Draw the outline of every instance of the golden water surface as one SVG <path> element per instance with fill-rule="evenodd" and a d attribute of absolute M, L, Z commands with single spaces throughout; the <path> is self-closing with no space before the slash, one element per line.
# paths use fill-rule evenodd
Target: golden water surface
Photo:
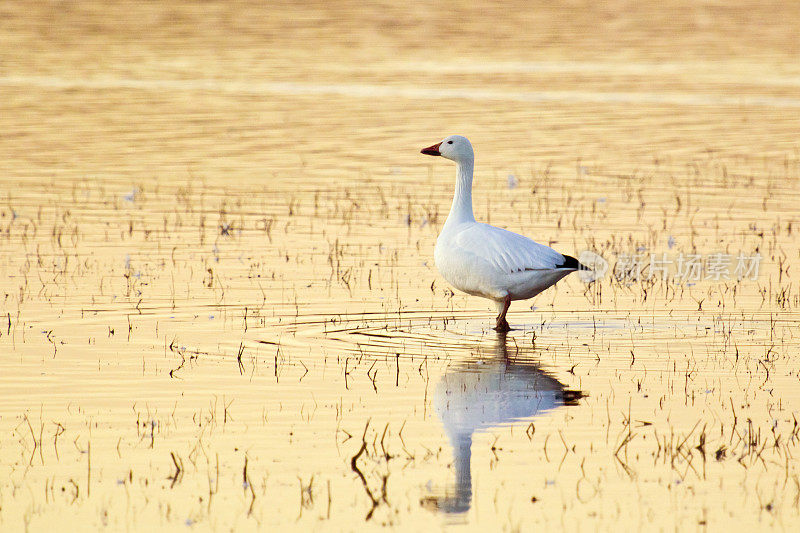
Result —
<path fill-rule="evenodd" d="M 0 530 L 358 530 L 365 528 L 512 530 L 792 530 L 800 525 L 800 283 L 797 270 L 800 192 L 800 11 L 790 2 L 481 2 L 41 2 L 6 0 L 0 7 Z M 610 262 L 609 273 L 589 285 L 573 274 L 534 300 L 512 304 L 508 336 L 494 334 L 491 302 L 454 293 L 434 269 L 432 249 L 451 202 L 454 167 L 418 152 L 451 132 L 469 136 L 476 149 L 475 204 L 477 218 L 520 232 L 573 256 L 590 249 Z M 704 270 L 681 276 L 688 257 L 699 257 Z M 739 268 L 758 256 L 757 270 Z M 714 271 L 720 253 L 730 262 Z"/>

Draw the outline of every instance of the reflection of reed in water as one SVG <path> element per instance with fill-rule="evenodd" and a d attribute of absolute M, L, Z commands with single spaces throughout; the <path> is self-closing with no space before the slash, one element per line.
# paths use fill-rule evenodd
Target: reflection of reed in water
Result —
<path fill-rule="evenodd" d="M 472 492 L 470 460 L 473 434 L 497 426 L 532 417 L 563 405 L 576 405 L 583 394 L 579 391 L 569 390 L 560 382 L 539 368 L 537 361 L 526 358 L 518 352 L 509 359 L 505 333 L 498 331 L 494 357 L 470 361 L 450 368 L 439 383 L 434 394 L 434 405 L 453 448 L 455 475 L 455 486 L 448 487 L 443 496 L 430 496 L 423 502 L 447 513 L 462 513 L 470 508 Z"/>

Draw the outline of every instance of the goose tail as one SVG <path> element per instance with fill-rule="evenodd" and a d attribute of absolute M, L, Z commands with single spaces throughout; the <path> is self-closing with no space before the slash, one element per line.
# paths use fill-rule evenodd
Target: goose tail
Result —
<path fill-rule="evenodd" d="M 573 257 L 568 255 L 564 255 L 564 261 L 556 266 L 557 269 L 582 270 L 590 270 L 589 268 L 581 263 L 577 259 Z"/>

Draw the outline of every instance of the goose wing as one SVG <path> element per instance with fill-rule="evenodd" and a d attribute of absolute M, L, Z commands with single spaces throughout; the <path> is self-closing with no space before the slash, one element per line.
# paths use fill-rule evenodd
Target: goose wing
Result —
<path fill-rule="evenodd" d="M 563 255 L 549 247 L 518 234 L 486 224 L 476 223 L 469 226 L 455 236 L 453 241 L 456 247 L 468 253 L 481 258 L 498 271 L 507 274 L 527 271 L 565 269 L 576 270 L 580 268 L 580 263 L 572 257 Z"/>

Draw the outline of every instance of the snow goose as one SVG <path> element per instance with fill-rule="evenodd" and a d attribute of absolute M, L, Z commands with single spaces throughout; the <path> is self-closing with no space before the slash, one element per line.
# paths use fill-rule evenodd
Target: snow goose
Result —
<path fill-rule="evenodd" d="M 467 138 L 457 135 L 445 137 L 441 142 L 421 150 L 423 154 L 442 157 L 454 161 L 457 166 L 457 177 L 452 207 L 437 240 L 434 253 L 435 263 L 442 276 L 457 289 L 466 293 L 490 299 L 496 302 L 498 310 L 495 329 L 499 331 L 511 330 L 505 316 L 512 301 L 532 298 L 569 274 L 585 267 L 573 257 L 565 255 L 521 235 L 483 223 L 476 222 L 472 206 L 472 186 L 474 162 L 474 152 L 471 144 Z"/>

